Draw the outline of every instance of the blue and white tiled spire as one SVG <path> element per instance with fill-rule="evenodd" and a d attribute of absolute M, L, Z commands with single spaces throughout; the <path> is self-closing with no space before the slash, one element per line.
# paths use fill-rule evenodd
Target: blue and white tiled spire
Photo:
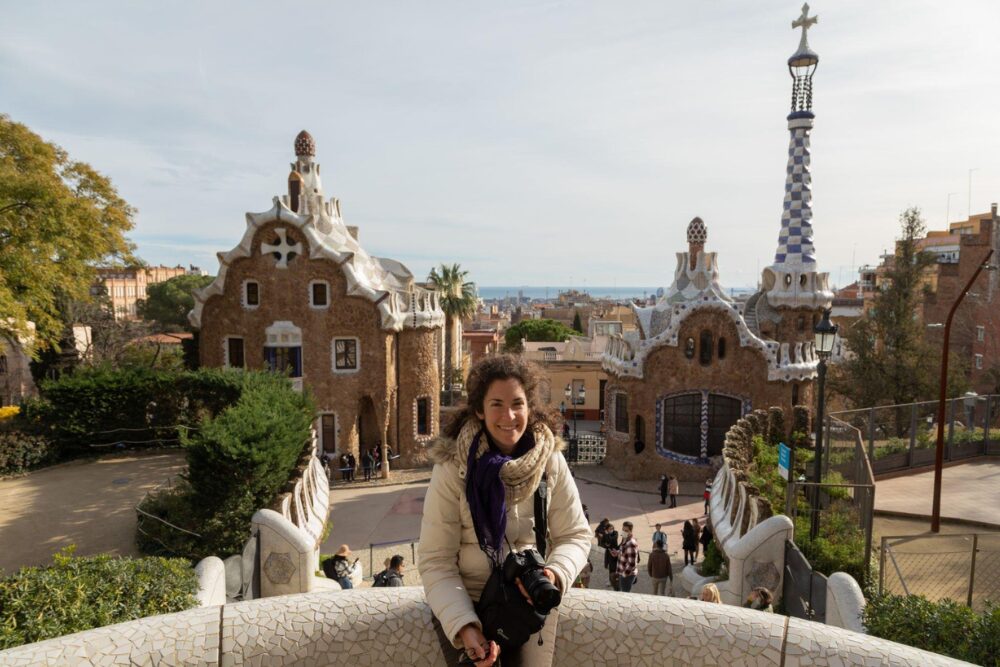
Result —
<path fill-rule="evenodd" d="M 765 269 L 762 276 L 764 289 L 772 306 L 817 306 L 827 303 L 833 297 L 828 288 L 828 273 L 818 273 L 813 242 L 810 160 L 810 133 L 813 127 L 812 96 L 812 77 L 820 58 L 808 46 L 807 31 L 819 18 L 808 16 L 809 6 L 805 4 L 801 15 L 791 26 L 802 30 L 799 47 L 787 62 L 793 81 L 791 113 L 787 117 L 790 138 L 781 229 L 773 265 Z"/>

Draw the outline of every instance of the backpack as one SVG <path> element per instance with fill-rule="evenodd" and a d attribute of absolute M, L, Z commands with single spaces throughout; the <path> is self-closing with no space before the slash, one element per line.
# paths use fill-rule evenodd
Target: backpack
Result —
<path fill-rule="evenodd" d="M 388 587 L 390 578 L 389 570 L 387 569 L 382 571 L 375 575 L 373 582 L 372 587 Z"/>

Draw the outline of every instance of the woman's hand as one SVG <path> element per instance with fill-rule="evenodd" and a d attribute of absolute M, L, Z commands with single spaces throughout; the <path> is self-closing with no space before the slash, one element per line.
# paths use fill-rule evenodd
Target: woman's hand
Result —
<path fill-rule="evenodd" d="M 460 629 L 458 635 L 463 645 L 466 656 L 474 661 L 477 667 L 488 667 L 494 664 L 500 652 L 499 646 L 495 642 L 487 640 L 480 629 L 475 624 L 469 624 Z"/>
<path fill-rule="evenodd" d="M 527 601 L 533 606 L 533 602 L 527 590 L 519 577 L 515 580 L 520 591 Z M 554 572 L 548 568 L 543 568 L 542 572 L 552 583 L 556 588 L 560 587 Z"/>

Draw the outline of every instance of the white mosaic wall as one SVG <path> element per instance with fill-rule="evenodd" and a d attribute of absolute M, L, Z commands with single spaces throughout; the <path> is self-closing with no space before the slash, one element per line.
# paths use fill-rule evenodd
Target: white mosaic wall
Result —
<path fill-rule="evenodd" d="M 442 652 L 421 587 L 320 592 L 263 599 L 138 620 L 0 652 L 0 666 L 23 667 L 38 665 L 210 665 L 214 666 L 271 665 L 284 667 L 405 665 L 426 666 L 453 664 Z M 573 589 L 565 596 L 558 621 L 554 664 L 561 667 L 691 665 L 857 667 L 869 666 L 933 667 L 966 663 L 829 626 L 736 607 L 668 597 Z"/>

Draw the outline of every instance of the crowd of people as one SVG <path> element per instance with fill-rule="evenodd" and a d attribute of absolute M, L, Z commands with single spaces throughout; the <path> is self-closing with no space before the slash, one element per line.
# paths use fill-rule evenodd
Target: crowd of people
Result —
<path fill-rule="evenodd" d="M 364 481 L 371 481 L 373 475 L 381 472 L 383 464 L 382 448 L 380 444 L 363 451 L 361 455 L 360 467 L 356 456 L 350 452 L 342 452 L 338 458 L 334 452 L 324 452 L 320 458 L 329 478 L 333 481 L 335 473 L 339 473 L 341 481 L 348 482 L 355 482 L 359 466 L 364 476 Z M 396 460 L 400 455 L 395 454 L 391 446 L 386 446 L 388 461 Z"/>

